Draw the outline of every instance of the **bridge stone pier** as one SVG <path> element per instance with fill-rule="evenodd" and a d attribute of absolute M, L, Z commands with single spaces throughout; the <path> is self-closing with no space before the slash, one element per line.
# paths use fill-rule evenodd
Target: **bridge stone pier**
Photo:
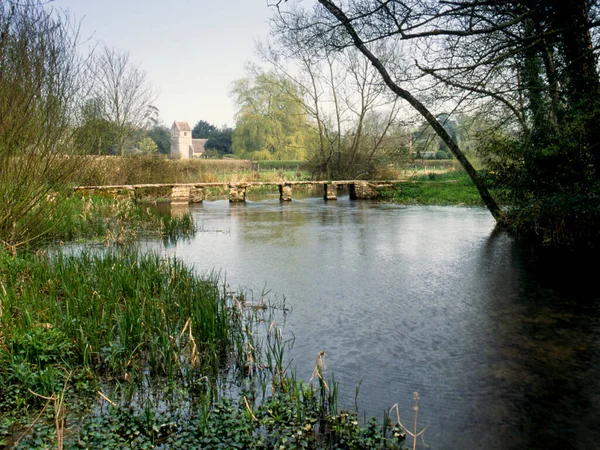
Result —
<path fill-rule="evenodd" d="M 327 200 L 337 200 L 337 183 L 325 183 L 324 185 L 323 183 L 324 191 L 324 199 Z"/>
<path fill-rule="evenodd" d="M 349 197 L 351 200 L 368 199 L 379 199 L 379 193 L 371 183 L 364 181 L 366 182 L 357 182 L 348 184 Z"/>
<path fill-rule="evenodd" d="M 243 184 L 229 184 L 229 201 L 232 203 L 238 203 L 246 201 L 246 197 L 247 185 Z"/>
<path fill-rule="evenodd" d="M 204 189 L 200 187 L 191 187 L 190 190 L 189 202 L 192 203 L 202 203 L 204 199 Z"/>
<path fill-rule="evenodd" d="M 185 185 L 176 185 L 171 188 L 171 204 L 178 204 L 201 203 L 204 197 L 203 188 Z"/>
<path fill-rule="evenodd" d="M 289 184 L 281 184 L 280 186 L 279 184 L 280 201 L 284 202 L 293 200 L 292 199 L 292 186 Z"/>
<path fill-rule="evenodd" d="M 173 186 L 171 190 L 170 203 L 175 205 L 182 204 L 188 204 L 190 201 L 190 190 L 191 190 L 189 186 Z"/>

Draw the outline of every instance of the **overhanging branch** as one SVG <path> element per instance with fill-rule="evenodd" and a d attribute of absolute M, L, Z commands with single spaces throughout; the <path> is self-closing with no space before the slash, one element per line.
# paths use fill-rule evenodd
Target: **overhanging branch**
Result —
<path fill-rule="evenodd" d="M 318 0 L 321 5 L 335 18 L 346 31 L 351 38 L 355 47 L 361 51 L 369 60 L 381 75 L 386 85 L 399 97 L 405 100 L 424 117 L 437 134 L 449 148 L 473 181 L 484 203 L 497 222 L 502 222 L 502 212 L 472 165 L 468 160 L 464 154 L 442 126 L 425 106 L 408 91 L 402 88 L 393 81 L 387 70 L 382 63 L 366 46 L 354 28 L 350 20 L 346 15 L 336 4 L 329 0 Z"/>

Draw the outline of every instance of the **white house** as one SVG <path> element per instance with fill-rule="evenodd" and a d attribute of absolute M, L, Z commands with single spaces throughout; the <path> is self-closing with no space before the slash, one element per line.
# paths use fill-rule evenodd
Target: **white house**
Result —
<path fill-rule="evenodd" d="M 187 121 L 175 121 L 174 122 L 171 128 L 171 146 L 170 157 L 176 159 L 183 159 L 198 158 L 202 157 L 205 152 L 204 147 L 207 139 L 192 139 L 192 131 Z"/>

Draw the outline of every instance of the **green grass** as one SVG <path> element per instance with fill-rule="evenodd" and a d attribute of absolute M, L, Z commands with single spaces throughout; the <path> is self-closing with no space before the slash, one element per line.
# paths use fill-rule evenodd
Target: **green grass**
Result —
<path fill-rule="evenodd" d="M 101 255 L 85 253 L 79 256 L 55 255 L 51 258 L 28 257 L 21 259 L 3 258 L 0 278 L 3 288 L 1 327 L 5 348 L 4 358 L 23 355 L 23 363 L 34 364 L 49 360 L 54 368 L 59 355 L 70 355 L 62 363 L 65 370 L 75 366 L 103 375 L 120 376 L 129 372 L 133 378 L 142 374 L 174 376 L 175 372 L 188 372 L 198 364 L 200 372 L 215 371 L 230 351 L 235 336 L 241 333 L 242 325 L 216 280 L 198 278 L 191 269 L 174 259 L 164 259 L 154 254 L 138 254 L 130 249 L 117 252 L 111 251 Z M 71 345 L 68 350 L 49 343 L 63 336 Z M 193 340 L 196 362 L 183 360 Z M 58 350 L 41 355 L 37 347 Z M 194 332 L 181 335 L 186 326 Z"/>
<path fill-rule="evenodd" d="M 478 206 L 483 204 L 478 192 L 467 174 L 461 171 L 453 171 L 448 173 L 438 174 L 433 173 L 412 178 L 410 181 L 394 184 L 393 186 L 380 188 L 380 192 L 383 200 L 391 201 L 404 204 L 419 205 L 447 205 Z"/>
<path fill-rule="evenodd" d="M 254 161 L 253 164 L 259 166 L 261 170 L 271 170 L 273 169 L 278 170 L 297 171 L 302 169 L 305 162 L 303 161 L 288 160 L 276 161 L 262 160 L 264 161 Z"/>

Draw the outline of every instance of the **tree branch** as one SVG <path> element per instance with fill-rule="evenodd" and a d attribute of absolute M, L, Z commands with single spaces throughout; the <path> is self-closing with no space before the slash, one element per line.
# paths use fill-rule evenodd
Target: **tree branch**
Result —
<path fill-rule="evenodd" d="M 503 215 L 500 209 L 474 168 L 454 141 L 426 107 L 408 91 L 400 87 L 392 80 L 390 75 L 379 59 L 367 48 L 354 28 L 351 22 L 343 11 L 334 3 L 328 0 L 318 0 L 321 5 L 343 26 L 355 45 L 369 60 L 378 71 L 382 77 L 386 85 L 399 97 L 405 100 L 423 116 L 449 148 L 473 181 L 482 199 L 490 212 L 497 222 L 501 222 Z"/>

